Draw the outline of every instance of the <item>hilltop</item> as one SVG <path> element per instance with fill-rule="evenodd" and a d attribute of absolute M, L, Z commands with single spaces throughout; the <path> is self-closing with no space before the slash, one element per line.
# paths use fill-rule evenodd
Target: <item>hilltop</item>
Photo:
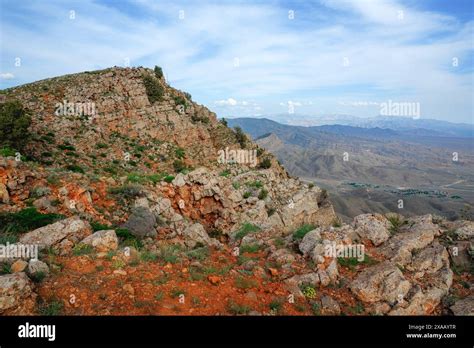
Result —
<path fill-rule="evenodd" d="M 465 314 L 472 310 L 470 255 L 474 227 L 471 221 L 447 221 L 436 216 L 406 217 L 396 214 L 363 214 L 346 225 L 336 216 L 327 190 L 289 175 L 273 155 L 249 139 L 239 128 L 231 129 L 212 112 L 193 101 L 191 96 L 168 85 L 160 68 L 114 68 L 53 78 L 1 91 L 2 105 L 19 101 L 31 118 L 30 135 L 21 149 L 3 146 L 0 155 L 0 245 L 10 244 L 10 249 L 33 245 L 39 248 L 38 260 L 30 255 L 15 256 L 0 247 L 0 315 L 29 314 L 107 315 L 142 314 L 229 315 L 412 314 Z"/>

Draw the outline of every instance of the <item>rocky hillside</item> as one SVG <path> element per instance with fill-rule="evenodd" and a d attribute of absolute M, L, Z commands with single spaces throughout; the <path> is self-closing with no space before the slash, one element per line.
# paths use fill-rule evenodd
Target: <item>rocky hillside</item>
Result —
<path fill-rule="evenodd" d="M 467 221 L 448 222 L 430 215 L 407 219 L 398 215 L 360 214 L 352 223 L 342 225 L 335 214 L 326 191 L 289 176 L 273 156 L 253 143 L 241 131 L 230 129 L 206 108 L 193 102 L 190 95 L 172 88 L 164 80 L 161 70 L 113 68 L 60 77 L 1 91 L 2 102 L 19 101 L 31 114 L 30 139 L 22 150 L 3 147 L 0 160 L 0 315 L 35 314 L 103 315 L 138 314 L 234 315 L 239 314 L 269 315 L 370 314 L 472 314 L 472 247 L 474 224 Z M 39 255 L 23 253 L 29 247 L 38 248 Z"/>

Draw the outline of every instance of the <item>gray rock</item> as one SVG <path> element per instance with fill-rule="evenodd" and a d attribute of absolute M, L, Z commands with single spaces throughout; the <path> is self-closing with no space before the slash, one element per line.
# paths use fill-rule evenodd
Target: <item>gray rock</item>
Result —
<path fill-rule="evenodd" d="M 150 209 L 143 207 L 137 207 L 132 210 L 132 212 L 127 221 L 122 227 L 129 229 L 131 233 L 137 237 L 141 238 L 150 237 L 154 237 L 158 234 L 155 229 L 156 223 L 156 218 Z"/>
<path fill-rule="evenodd" d="M 474 222 L 470 221 L 462 221 L 460 225 L 455 231 L 455 233 L 458 239 L 463 240 L 473 239 L 474 237 Z"/>
<path fill-rule="evenodd" d="M 395 303 L 400 296 L 405 296 L 411 288 L 410 282 L 406 280 L 402 273 L 395 265 L 388 261 L 379 264 L 365 269 L 360 273 L 357 276 L 350 285 L 351 291 L 361 300 L 368 303 L 373 303 L 383 301 L 391 303 Z"/>
<path fill-rule="evenodd" d="M 390 237 L 389 230 L 390 224 L 388 220 L 382 215 L 378 214 L 363 214 L 355 217 L 353 222 L 356 233 L 362 238 L 369 239 L 373 244 L 377 246 L 385 242 Z"/>
<path fill-rule="evenodd" d="M 307 255 L 314 249 L 315 245 L 321 241 L 320 229 L 318 228 L 307 233 L 303 238 L 299 244 L 299 249 L 305 256 Z"/>
<path fill-rule="evenodd" d="M 66 255 L 71 251 L 75 244 L 86 237 L 91 234 L 91 228 L 89 223 L 80 219 L 79 217 L 75 216 L 40 228 L 25 234 L 20 237 L 20 244 L 38 245 L 40 249 L 51 248 L 59 253 L 61 256 Z"/>
<path fill-rule="evenodd" d="M 34 279 L 35 278 L 40 276 L 44 276 L 48 274 L 49 274 L 49 268 L 47 264 L 42 261 L 33 259 L 31 259 L 28 264 L 27 270 L 27 274 Z"/>
<path fill-rule="evenodd" d="M 116 234 L 114 230 L 101 230 L 103 231 L 98 231 L 87 237 L 81 241 L 81 244 L 91 245 L 97 252 L 106 252 L 114 250 L 117 250 L 118 246 L 118 239 Z"/>
<path fill-rule="evenodd" d="M 332 297 L 325 295 L 321 298 L 321 304 L 322 308 L 321 312 L 325 315 L 339 315 L 341 312 L 340 306 L 338 302 L 333 299 Z"/>
<path fill-rule="evenodd" d="M 36 303 L 36 294 L 33 292 L 34 286 L 32 282 L 23 271 L 19 273 L 11 274 L 0 276 L 0 314 L 5 314 L 8 310 L 8 314 L 19 315 L 31 315 L 35 309 Z"/>
<path fill-rule="evenodd" d="M 474 295 L 471 294 L 471 295 L 463 299 L 456 301 L 454 305 L 450 307 L 450 308 L 454 314 L 454 315 L 461 316 L 474 316 Z"/>
<path fill-rule="evenodd" d="M 185 237 L 185 243 L 187 247 L 193 248 L 199 243 L 211 246 L 220 247 L 223 245 L 215 239 L 209 237 L 203 226 L 198 223 L 196 223 L 186 228 L 183 232 L 183 236 Z"/>

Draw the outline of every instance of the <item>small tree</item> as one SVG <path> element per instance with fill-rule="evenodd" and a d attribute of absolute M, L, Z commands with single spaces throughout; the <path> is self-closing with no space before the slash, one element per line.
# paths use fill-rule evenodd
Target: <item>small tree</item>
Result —
<path fill-rule="evenodd" d="M 164 89 L 163 87 L 157 79 L 151 76 L 147 75 L 143 77 L 143 81 L 149 101 L 152 104 L 156 102 L 157 101 L 161 101 L 164 94 Z"/>
<path fill-rule="evenodd" d="M 224 118 L 223 117 L 220 121 L 223 125 L 227 127 L 228 125 L 228 123 L 226 119 Z"/>
<path fill-rule="evenodd" d="M 157 66 L 155 66 L 154 69 L 155 76 L 160 79 L 163 77 L 163 72 L 161 67 Z"/>
<path fill-rule="evenodd" d="M 240 144 L 241 148 L 245 148 L 247 143 L 247 137 L 243 131 L 239 126 L 235 126 L 234 129 L 237 142 Z"/>
<path fill-rule="evenodd" d="M 0 146 L 5 147 L 10 147 L 21 151 L 27 143 L 30 137 L 28 129 L 31 123 L 31 119 L 30 115 L 23 107 L 19 101 L 7 101 L 7 102 L 0 104 Z"/>

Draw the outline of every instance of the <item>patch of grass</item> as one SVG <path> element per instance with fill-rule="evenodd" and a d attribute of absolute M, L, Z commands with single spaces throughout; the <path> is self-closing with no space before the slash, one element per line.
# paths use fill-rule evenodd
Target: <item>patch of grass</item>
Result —
<path fill-rule="evenodd" d="M 391 225 L 389 228 L 389 231 L 392 235 L 397 233 L 401 230 L 400 229 L 406 222 L 403 220 L 397 215 L 391 215 L 387 217 Z"/>
<path fill-rule="evenodd" d="M 75 246 L 72 251 L 75 256 L 77 256 L 89 254 L 93 252 L 93 248 L 91 245 L 85 244 L 80 243 Z"/>
<path fill-rule="evenodd" d="M 110 227 L 107 225 L 103 224 L 94 221 L 90 223 L 90 224 L 94 232 L 100 231 L 103 230 L 108 230 Z"/>
<path fill-rule="evenodd" d="M 141 195 L 142 193 L 142 189 L 140 186 L 134 185 L 123 185 L 123 186 L 111 188 L 108 191 L 109 193 L 122 196 L 123 197 L 129 199 L 137 197 Z"/>
<path fill-rule="evenodd" d="M 364 312 L 364 308 L 362 304 L 363 303 L 358 302 L 355 306 L 349 308 L 349 311 L 354 314 L 362 314 Z"/>
<path fill-rule="evenodd" d="M 242 304 L 238 304 L 234 301 L 230 299 L 227 305 L 227 308 L 230 313 L 236 315 L 244 315 L 248 314 L 251 310 L 251 308 L 247 306 Z"/>
<path fill-rule="evenodd" d="M 247 235 L 251 233 L 253 233 L 257 232 L 261 230 L 260 227 L 257 226 L 250 223 L 246 222 L 241 227 L 235 234 L 235 239 L 241 239 Z"/>
<path fill-rule="evenodd" d="M 162 300 L 164 296 L 164 292 L 163 291 L 159 291 L 161 292 L 156 293 L 154 297 L 156 301 L 160 301 Z"/>
<path fill-rule="evenodd" d="M 125 267 L 126 265 L 126 263 L 122 260 L 118 259 L 113 261 L 112 266 L 115 269 L 121 269 Z"/>
<path fill-rule="evenodd" d="M 116 228 L 115 232 L 116 232 L 117 237 L 121 238 L 122 242 L 123 245 L 133 247 L 138 250 L 142 248 L 143 247 L 143 243 L 126 228 Z"/>
<path fill-rule="evenodd" d="M 73 172 L 78 173 L 84 174 L 85 172 L 85 170 L 80 166 L 76 164 L 71 164 L 66 166 L 66 169 Z"/>
<path fill-rule="evenodd" d="M 236 182 L 233 182 L 232 185 L 234 189 L 238 190 L 240 187 L 241 186 L 240 183 Z"/>
<path fill-rule="evenodd" d="M 167 175 L 163 180 L 168 183 L 171 183 L 174 179 L 175 177 L 172 175 Z"/>
<path fill-rule="evenodd" d="M 257 244 L 249 244 L 240 247 L 240 253 L 254 253 L 258 252 L 261 248 L 261 246 Z"/>
<path fill-rule="evenodd" d="M 219 173 L 219 176 L 226 177 L 227 177 L 231 174 L 230 170 L 227 170 L 227 169 Z"/>
<path fill-rule="evenodd" d="M 237 288 L 242 289 L 246 289 L 255 288 L 259 285 L 258 284 L 254 279 L 248 278 L 241 276 L 237 276 L 235 279 L 234 283 Z"/>
<path fill-rule="evenodd" d="M 321 308 L 320 304 L 315 302 L 311 306 L 311 310 L 313 314 L 313 315 L 317 316 L 321 315 Z"/>
<path fill-rule="evenodd" d="M 30 277 L 35 283 L 39 283 L 43 281 L 46 277 L 48 275 L 44 272 L 40 271 L 30 275 Z"/>
<path fill-rule="evenodd" d="M 262 189 L 259 194 L 258 197 L 261 201 L 262 200 L 266 199 L 268 195 L 268 191 L 266 189 Z"/>
<path fill-rule="evenodd" d="M 352 270 L 354 270 L 356 266 L 360 264 L 371 265 L 377 264 L 378 262 L 369 256 L 365 254 L 363 260 L 359 261 L 357 257 L 351 257 L 347 258 L 343 257 L 338 257 L 337 260 L 339 265 L 350 268 Z"/>
<path fill-rule="evenodd" d="M 25 232 L 45 226 L 53 223 L 64 218 L 64 216 L 57 214 L 43 214 L 37 211 L 35 207 L 29 207 L 15 213 L 0 213 L 0 233 L 21 233 Z"/>
<path fill-rule="evenodd" d="M 186 254 L 189 258 L 201 261 L 206 259 L 209 256 L 210 252 L 208 247 L 200 247 L 187 252 Z"/>
<path fill-rule="evenodd" d="M 175 160 L 173 163 L 173 167 L 175 171 L 175 172 L 180 173 L 187 169 L 186 165 L 185 164 L 182 160 Z"/>
<path fill-rule="evenodd" d="M 164 262 L 174 264 L 180 261 L 180 257 L 179 253 L 181 249 L 179 245 L 169 245 L 171 246 L 166 246 L 161 248 L 159 253 L 160 257 Z"/>
<path fill-rule="evenodd" d="M 64 307 L 62 301 L 54 299 L 48 303 L 44 303 L 38 307 L 38 311 L 40 315 L 49 316 L 56 316 L 61 315 L 62 312 Z"/>
<path fill-rule="evenodd" d="M 0 270 L 0 275 L 6 274 L 10 274 L 11 272 L 11 266 L 7 264 L 6 265 L 5 263 L 1 265 Z"/>
<path fill-rule="evenodd" d="M 293 234 L 293 238 L 297 240 L 303 239 L 304 236 L 309 232 L 315 229 L 315 226 L 310 224 L 305 224 L 296 230 Z"/>
<path fill-rule="evenodd" d="M 272 300 L 269 305 L 270 310 L 276 313 L 279 313 L 283 307 L 283 301 L 280 299 L 274 299 L 276 300 Z"/>
<path fill-rule="evenodd" d="M 158 259 L 158 255 L 155 253 L 148 251 L 144 251 L 140 253 L 140 259 L 145 262 L 154 262 Z"/>
<path fill-rule="evenodd" d="M 176 298 L 180 296 L 181 295 L 185 295 L 186 293 L 187 292 L 183 289 L 174 287 L 170 292 L 170 296 L 173 298 Z"/>
<path fill-rule="evenodd" d="M 170 279 L 168 275 L 164 275 L 160 277 L 159 277 L 153 281 L 153 284 L 156 285 L 163 285 L 167 283 Z"/>
<path fill-rule="evenodd" d="M 183 159 L 185 156 L 185 150 L 181 148 L 176 148 L 175 151 L 175 156 L 179 159 Z"/>
<path fill-rule="evenodd" d="M 334 218 L 332 222 L 332 226 L 336 228 L 341 227 L 342 225 L 342 223 L 340 219 L 338 218 Z"/>
<path fill-rule="evenodd" d="M 246 186 L 256 188 L 263 188 L 263 185 L 261 181 L 257 180 L 256 181 L 252 181 L 246 182 Z"/>
<path fill-rule="evenodd" d="M 249 198 L 252 194 L 250 191 L 246 191 L 243 195 L 244 200 L 245 199 Z"/>

